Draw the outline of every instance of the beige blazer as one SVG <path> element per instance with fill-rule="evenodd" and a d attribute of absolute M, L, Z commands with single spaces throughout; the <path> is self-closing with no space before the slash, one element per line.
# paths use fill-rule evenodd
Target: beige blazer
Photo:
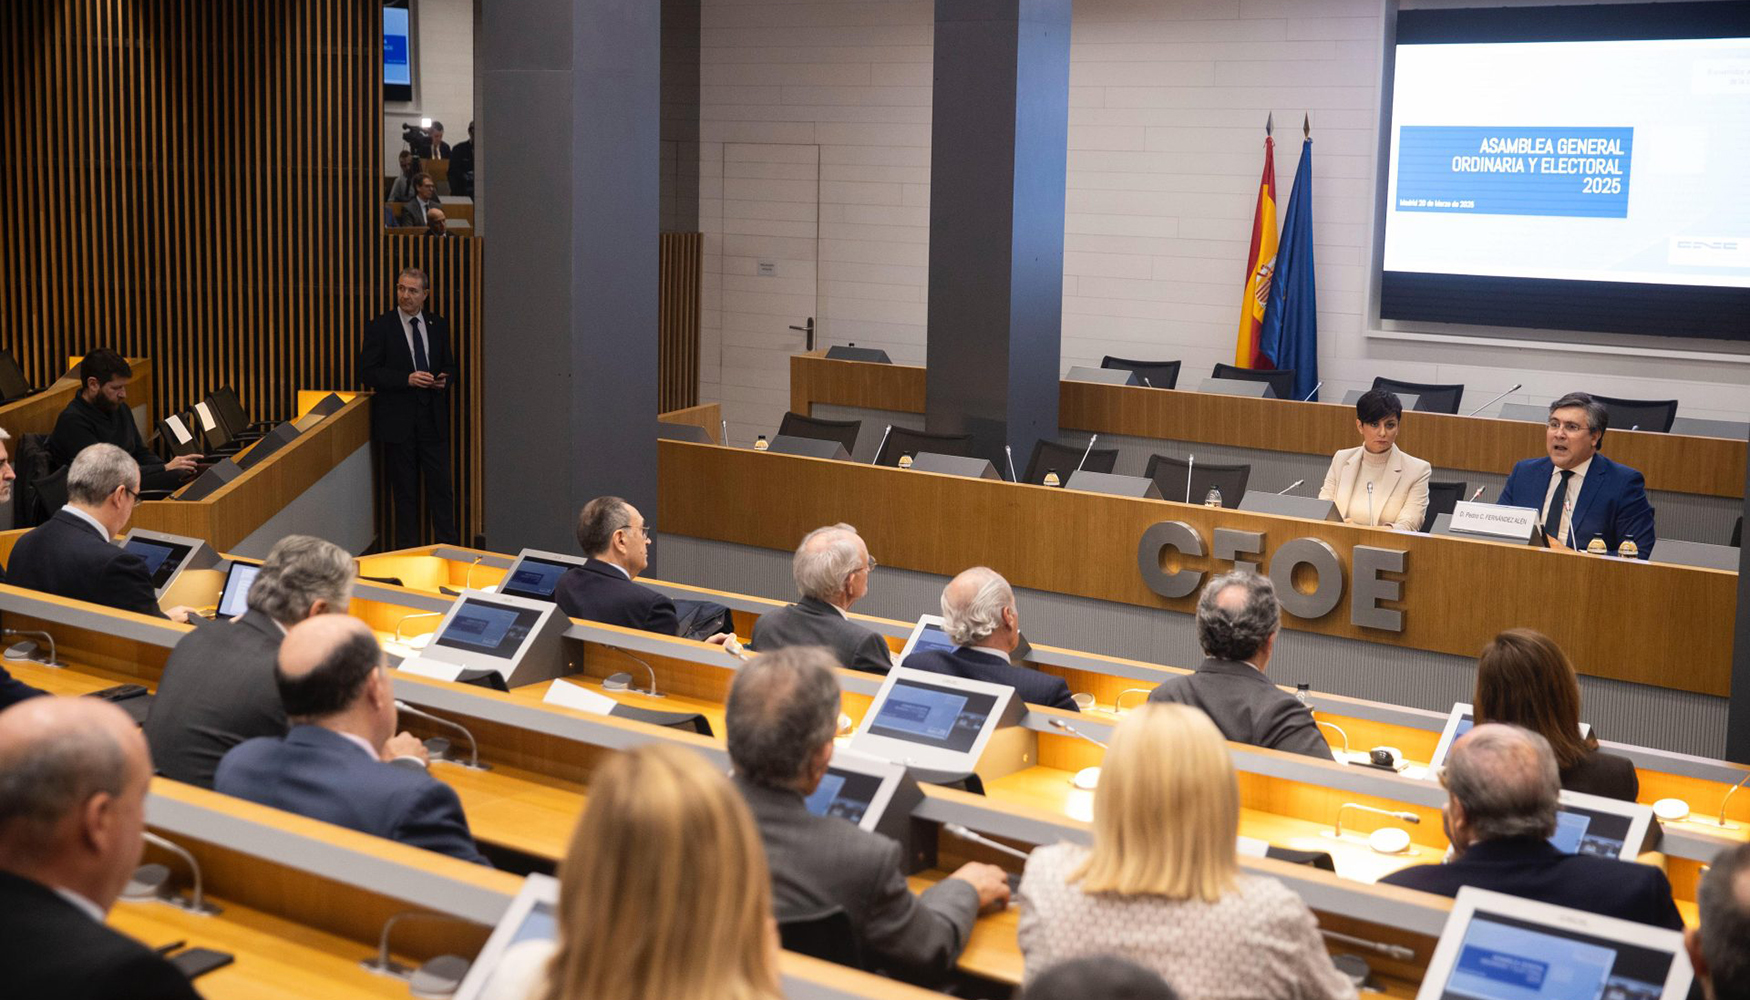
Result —
<path fill-rule="evenodd" d="M 1428 503 L 1428 484 L 1431 473 L 1430 463 L 1408 455 L 1395 446 L 1389 454 L 1387 468 L 1376 487 L 1373 497 L 1373 512 L 1377 520 L 1369 521 L 1369 502 L 1364 486 L 1360 486 L 1363 445 L 1335 452 L 1318 498 L 1333 500 L 1339 513 L 1348 523 L 1390 526 L 1399 530 L 1420 531 Z"/>

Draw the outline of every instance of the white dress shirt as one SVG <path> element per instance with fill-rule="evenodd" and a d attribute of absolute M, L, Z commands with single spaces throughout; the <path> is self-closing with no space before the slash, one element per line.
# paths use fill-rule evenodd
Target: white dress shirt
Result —
<path fill-rule="evenodd" d="M 374 760 L 381 760 L 380 754 L 372 748 L 368 741 L 356 734 L 340 730 L 333 730 L 334 732 L 359 748 Z M 402 754 L 394 758 L 395 762 L 406 761 L 423 768 L 427 766 L 425 762 L 412 755 Z"/>
<path fill-rule="evenodd" d="M 100 924 L 105 922 L 106 918 L 102 909 L 89 899 L 73 891 L 57 886 L 49 886 L 53 891 L 73 906 Z"/>
<path fill-rule="evenodd" d="M 427 370 L 433 370 L 431 359 L 430 342 L 427 331 L 429 320 L 422 313 L 411 316 L 397 307 L 396 313 L 401 325 L 408 345 L 409 355 L 416 365 L 419 352 L 423 351 L 427 360 Z M 411 321 L 414 317 L 419 319 L 419 351 L 415 351 L 413 327 Z"/>
<path fill-rule="evenodd" d="M 1559 541 L 1564 545 L 1570 545 L 1571 512 L 1578 509 L 1578 500 L 1583 482 L 1592 460 L 1590 457 L 1572 470 L 1573 475 L 1569 479 L 1565 502 L 1568 509 L 1563 511 L 1559 527 Z M 1550 504 L 1561 481 L 1562 470 L 1558 467 L 1552 471 L 1543 502 L 1540 508 L 1540 523 L 1547 522 Z M 1590 539 L 1575 539 L 1578 547 L 1583 548 Z"/>
<path fill-rule="evenodd" d="M 93 516 L 71 504 L 66 504 L 62 509 L 87 523 L 107 542 L 112 541 L 111 536 L 107 528 Z"/>

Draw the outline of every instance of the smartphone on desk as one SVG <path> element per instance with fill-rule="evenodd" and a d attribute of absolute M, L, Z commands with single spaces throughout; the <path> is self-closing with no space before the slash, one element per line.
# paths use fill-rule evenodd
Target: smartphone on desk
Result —
<path fill-rule="evenodd" d="M 205 974 L 233 963 L 234 955 L 202 947 L 193 947 L 169 957 L 168 961 L 192 981 Z"/>

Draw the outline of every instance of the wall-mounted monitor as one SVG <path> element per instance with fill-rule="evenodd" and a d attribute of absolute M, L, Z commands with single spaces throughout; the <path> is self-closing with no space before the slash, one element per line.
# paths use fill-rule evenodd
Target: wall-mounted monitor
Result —
<path fill-rule="evenodd" d="M 383 97 L 386 102 L 407 102 L 413 100 L 413 44 L 408 0 L 386 0 L 382 9 L 383 27 Z"/>

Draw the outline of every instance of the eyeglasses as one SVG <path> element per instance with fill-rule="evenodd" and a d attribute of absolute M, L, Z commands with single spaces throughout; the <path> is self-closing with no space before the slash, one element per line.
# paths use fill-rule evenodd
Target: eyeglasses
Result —
<path fill-rule="evenodd" d="M 1576 434 L 1591 430 L 1588 426 L 1573 422 L 1567 422 L 1551 419 L 1548 423 L 1549 430 L 1562 429 L 1571 434 Z"/>
<path fill-rule="evenodd" d="M 656 534 L 654 529 L 648 522 L 643 525 L 636 526 L 632 525 L 627 525 L 620 529 L 630 532 L 635 531 L 639 531 L 647 541 L 653 542 Z"/>
<path fill-rule="evenodd" d="M 131 488 L 124 486 L 118 488 L 129 494 L 130 501 L 138 502 L 140 492 Z"/>

